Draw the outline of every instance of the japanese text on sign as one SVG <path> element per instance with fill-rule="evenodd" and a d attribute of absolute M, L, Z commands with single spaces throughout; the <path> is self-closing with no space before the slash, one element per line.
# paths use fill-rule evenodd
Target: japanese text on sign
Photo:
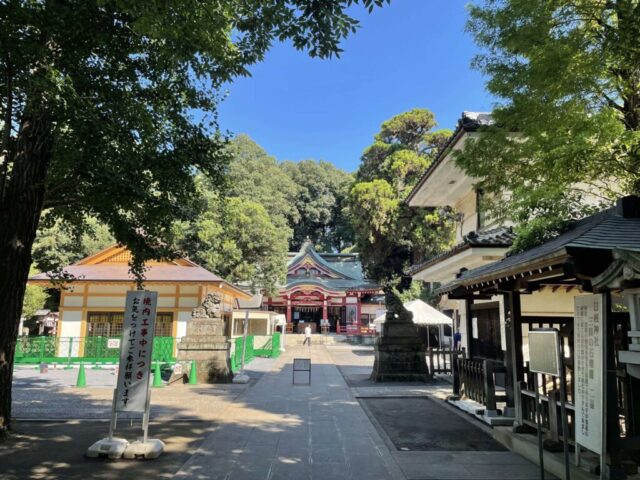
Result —
<path fill-rule="evenodd" d="M 116 411 L 137 412 L 144 412 L 147 398 L 151 363 L 152 359 L 152 349 L 155 326 L 157 299 L 157 292 L 141 291 L 128 291 L 127 295 L 121 349 L 116 398 Z"/>
<path fill-rule="evenodd" d="M 575 398 L 576 442 L 598 454 L 602 454 L 602 397 L 603 393 L 602 370 L 602 363 L 604 335 L 603 326 L 604 322 L 603 301 L 602 295 L 575 296 L 574 338 L 575 378 Z"/>

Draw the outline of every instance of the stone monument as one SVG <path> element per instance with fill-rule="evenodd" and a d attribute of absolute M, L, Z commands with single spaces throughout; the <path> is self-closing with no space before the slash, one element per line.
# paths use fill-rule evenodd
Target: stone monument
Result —
<path fill-rule="evenodd" d="M 216 293 L 209 293 L 205 298 L 200 306 L 193 310 L 191 319 L 187 325 L 187 335 L 181 339 L 178 345 L 178 361 L 194 361 L 196 365 L 197 377 L 198 382 L 213 383 L 230 383 L 233 377 L 230 364 L 230 343 L 228 337 L 224 336 L 225 324 L 222 314 L 221 296 Z"/>
<path fill-rule="evenodd" d="M 395 381 L 413 381 L 428 382 L 430 378 L 426 362 L 425 348 L 417 333 L 416 327 L 412 320 L 413 314 L 404 307 L 398 297 L 391 292 L 385 292 L 386 304 L 388 309 L 381 336 L 377 340 L 375 346 L 375 361 L 371 379 L 376 382 Z"/>

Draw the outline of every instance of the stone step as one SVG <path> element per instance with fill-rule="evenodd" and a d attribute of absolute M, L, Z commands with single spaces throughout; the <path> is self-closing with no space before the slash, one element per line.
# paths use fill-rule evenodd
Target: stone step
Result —
<path fill-rule="evenodd" d="M 347 335 L 325 334 L 312 334 L 311 341 L 312 344 L 321 345 L 332 345 L 339 344 L 347 342 Z M 286 334 L 286 343 L 292 345 L 302 345 L 305 338 L 304 334 Z"/>

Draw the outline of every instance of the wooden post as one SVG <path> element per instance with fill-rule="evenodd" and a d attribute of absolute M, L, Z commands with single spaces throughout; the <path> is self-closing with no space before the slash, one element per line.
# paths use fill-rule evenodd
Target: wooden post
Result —
<path fill-rule="evenodd" d="M 452 356 L 452 361 L 451 365 L 453 378 L 453 394 L 460 397 L 460 371 L 458 363 L 458 353 L 453 351 Z"/>
<path fill-rule="evenodd" d="M 430 377 L 433 378 L 434 376 L 434 371 L 433 348 L 430 347 L 428 350 L 429 357 L 429 361 Z"/>
<path fill-rule="evenodd" d="M 487 411 L 495 412 L 497 410 L 496 403 L 495 391 L 494 374 L 493 361 L 489 360 L 484 360 L 483 364 L 484 374 L 484 390 L 485 404 Z"/>
<path fill-rule="evenodd" d="M 618 401 L 617 382 L 614 341 L 615 327 L 615 318 L 612 312 L 611 294 L 608 292 L 603 295 L 604 301 L 604 339 L 603 349 L 604 367 L 603 375 L 604 383 L 603 409 L 605 414 L 604 423 L 603 447 L 606 457 L 606 467 L 605 478 L 624 478 L 619 463 L 619 451 L 618 442 L 620 434 L 618 412 Z"/>
<path fill-rule="evenodd" d="M 506 389 L 507 403 L 507 408 L 515 408 L 516 419 L 516 423 L 522 424 L 521 409 L 516 409 L 516 403 L 522 400 L 516 398 L 516 390 L 515 386 L 524 380 L 524 369 L 522 350 L 522 330 L 521 311 L 520 292 L 510 292 L 504 296 L 505 318 L 505 330 L 507 342 L 506 357 L 507 381 Z"/>
<path fill-rule="evenodd" d="M 473 339 L 472 319 L 471 306 L 473 303 L 473 299 L 463 301 L 465 302 L 465 313 L 466 333 L 467 339 L 468 357 L 469 359 L 473 358 L 474 351 L 472 347 Z"/>

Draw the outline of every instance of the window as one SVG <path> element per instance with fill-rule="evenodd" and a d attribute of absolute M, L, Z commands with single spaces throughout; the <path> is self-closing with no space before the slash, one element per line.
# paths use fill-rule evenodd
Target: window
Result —
<path fill-rule="evenodd" d="M 124 314 L 121 312 L 89 312 L 87 320 L 87 336 L 117 337 L 122 335 Z"/>
<path fill-rule="evenodd" d="M 158 312 L 156 317 L 155 336 L 169 337 L 173 336 L 173 312 Z"/>
<path fill-rule="evenodd" d="M 116 337 L 121 336 L 123 331 L 124 312 L 89 312 L 87 318 L 87 336 Z M 158 312 L 156 317 L 155 336 L 173 336 L 173 312 Z"/>

